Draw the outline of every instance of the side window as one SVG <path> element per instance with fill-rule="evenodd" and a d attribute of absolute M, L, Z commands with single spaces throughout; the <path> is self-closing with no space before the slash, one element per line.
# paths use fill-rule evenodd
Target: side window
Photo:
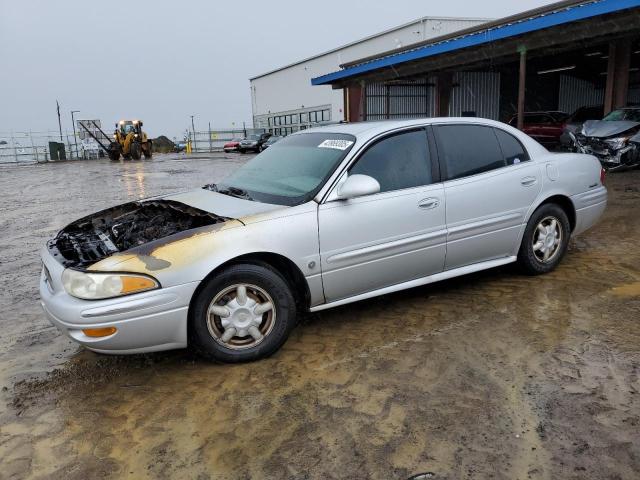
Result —
<path fill-rule="evenodd" d="M 475 125 L 440 125 L 435 128 L 440 156 L 446 167 L 446 178 L 450 180 L 485 172 L 506 166 L 504 158 L 496 137 L 491 127 Z"/>
<path fill-rule="evenodd" d="M 493 129 L 497 137 L 504 156 L 506 161 L 507 165 L 511 165 L 530 160 L 530 158 L 519 140 L 512 135 L 500 129 Z"/>
<path fill-rule="evenodd" d="M 391 191 L 425 185 L 432 183 L 431 168 L 429 161 L 429 155 L 426 132 L 421 130 L 398 134 L 384 139 L 369 147 L 349 171 L 350 174 L 363 174 L 375 178 L 380 184 L 382 192 Z"/>

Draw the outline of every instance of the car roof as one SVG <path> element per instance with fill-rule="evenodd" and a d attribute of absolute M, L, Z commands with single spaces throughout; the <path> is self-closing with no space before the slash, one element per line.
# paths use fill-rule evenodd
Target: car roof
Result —
<path fill-rule="evenodd" d="M 427 125 L 431 124 L 462 123 L 471 123 L 505 127 L 505 123 L 499 122 L 494 120 L 477 117 L 427 117 L 423 118 L 406 120 L 392 120 L 365 122 L 343 123 L 316 127 L 293 133 L 299 135 L 307 133 L 333 133 L 350 134 L 356 136 L 372 136 L 384 132 L 398 128 Z"/>

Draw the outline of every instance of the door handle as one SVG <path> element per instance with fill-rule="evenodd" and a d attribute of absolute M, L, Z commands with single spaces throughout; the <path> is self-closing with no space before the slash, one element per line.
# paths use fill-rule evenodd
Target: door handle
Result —
<path fill-rule="evenodd" d="M 532 186 L 536 184 L 537 182 L 537 178 L 533 177 L 525 177 L 521 179 L 521 185 L 526 186 Z"/>
<path fill-rule="evenodd" d="M 419 209 L 432 209 L 438 207 L 440 202 L 438 198 L 429 198 L 421 200 L 418 204 Z"/>

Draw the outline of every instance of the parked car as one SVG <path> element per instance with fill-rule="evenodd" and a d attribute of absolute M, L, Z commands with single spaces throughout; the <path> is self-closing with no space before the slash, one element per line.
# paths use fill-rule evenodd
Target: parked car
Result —
<path fill-rule="evenodd" d="M 617 170 L 640 166 L 640 107 L 632 107 L 612 111 L 601 120 L 589 120 L 584 123 L 580 131 L 572 136 L 577 151 L 595 155 L 607 170 Z"/>
<path fill-rule="evenodd" d="M 274 136 L 276 135 L 272 136 L 263 144 L 263 150 L 271 146 L 283 138 L 285 137 L 281 136 Z"/>
<path fill-rule="evenodd" d="M 239 149 L 240 143 L 242 139 L 238 138 L 235 138 L 230 141 L 224 144 L 223 147 L 224 152 L 228 153 L 232 152 L 240 150 Z"/>
<path fill-rule="evenodd" d="M 248 151 L 261 152 L 263 149 L 264 143 L 273 135 L 270 133 L 264 133 L 260 134 L 254 134 L 250 135 L 246 138 L 240 141 L 239 149 L 240 153 L 244 153 Z"/>
<path fill-rule="evenodd" d="M 568 116 L 566 112 L 551 111 L 549 112 L 526 112 L 524 116 L 524 123 L 523 132 L 530 136 L 546 147 L 553 148 L 557 147 L 560 143 L 560 137 L 563 131 L 564 123 Z M 514 127 L 517 125 L 517 114 L 510 120 L 509 124 Z"/>
<path fill-rule="evenodd" d="M 603 118 L 604 114 L 604 108 L 601 104 L 600 106 L 584 106 L 579 108 L 565 121 L 562 136 L 561 134 L 560 141 L 561 145 L 566 149 L 570 149 L 574 147 L 573 141 L 570 134 L 574 134 L 580 130 L 585 121 L 590 120 L 599 120 Z"/>
<path fill-rule="evenodd" d="M 222 182 L 191 191 L 122 204 L 71 222 L 41 249 L 43 267 L 40 285 L 41 302 L 50 321 L 69 337 L 94 351 L 109 353 L 138 353 L 190 346 L 208 358 L 229 362 L 254 360 L 274 353 L 284 342 L 304 311 L 317 311 L 514 262 L 530 275 L 553 271 L 565 254 L 570 237 L 594 225 L 606 207 L 607 195 L 599 162 L 592 156 L 574 153 L 552 154 L 522 132 L 496 121 L 466 118 L 439 118 L 339 125 L 311 129 L 289 135 L 246 163 Z"/>

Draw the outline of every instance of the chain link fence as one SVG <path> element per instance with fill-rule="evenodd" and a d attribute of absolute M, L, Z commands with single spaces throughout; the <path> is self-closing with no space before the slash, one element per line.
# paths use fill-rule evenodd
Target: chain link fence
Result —
<path fill-rule="evenodd" d="M 0 164 L 25 164 L 42 163 L 54 160 L 70 160 L 103 157 L 104 153 L 92 142 L 84 141 L 74 136 L 73 132 L 63 132 L 61 140 L 59 132 L 48 131 L 44 132 L 0 132 Z"/>
<path fill-rule="evenodd" d="M 191 143 L 191 149 L 193 153 L 209 153 L 222 151 L 225 144 L 235 139 L 242 139 L 249 135 L 265 133 L 266 129 L 245 128 L 240 128 L 236 129 L 218 130 L 196 131 L 194 135 L 193 131 L 188 132 L 188 136 L 187 141 Z"/>

